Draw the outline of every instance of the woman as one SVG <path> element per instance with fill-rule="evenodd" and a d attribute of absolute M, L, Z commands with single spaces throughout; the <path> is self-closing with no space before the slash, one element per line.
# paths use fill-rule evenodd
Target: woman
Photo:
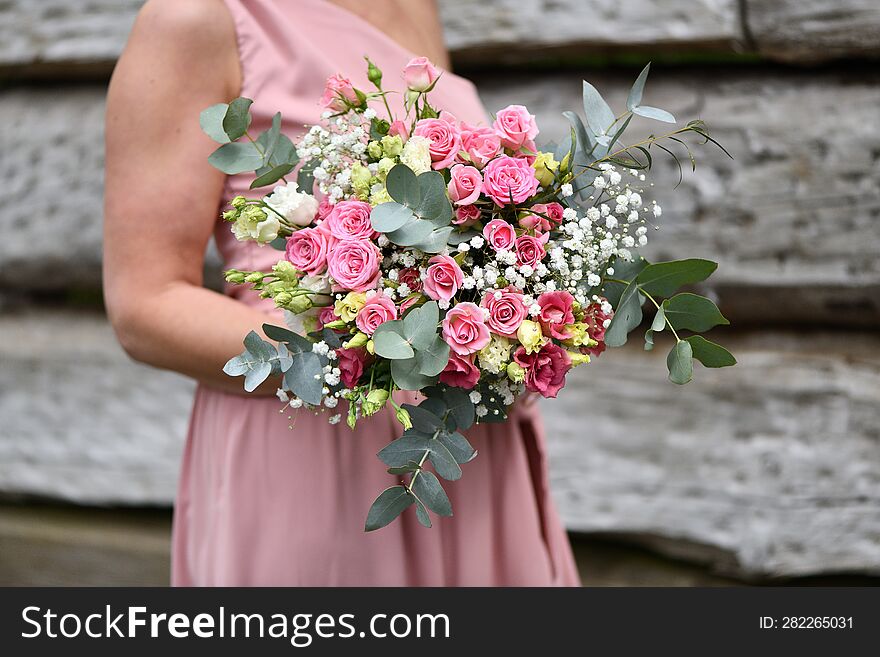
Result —
<path fill-rule="evenodd" d="M 199 130 L 198 113 L 204 107 L 242 95 L 253 99 L 254 131 L 264 130 L 276 110 L 283 112 L 285 132 L 294 138 L 305 123 L 317 123 L 321 110 L 317 103 L 327 76 L 340 71 L 361 88 L 368 88 L 363 55 L 369 54 L 391 80 L 416 53 L 448 66 L 436 6 L 431 2 L 337 0 L 150 0 L 142 11 L 110 85 L 107 114 L 105 285 L 108 311 L 123 347 L 137 360 L 182 372 L 199 380 L 186 448 L 174 521 L 172 581 L 177 585 L 576 585 L 578 581 L 567 539 L 548 495 L 542 436 L 533 410 L 518 410 L 507 424 L 477 426 L 468 436 L 481 455 L 465 468 L 464 478 L 447 486 L 456 515 L 425 530 L 410 513 L 378 532 L 364 534 L 362 521 L 374 496 L 393 482 L 373 455 L 400 432 L 389 412 L 360 423 L 355 433 L 304 411 L 288 421 L 268 384 L 255 396 L 243 396 L 240 382 L 222 374 L 222 364 L 241 349 L 242 336 L 268 321 L 280 322 L 272 306 L 239 286 L 222 295 L 202 288 L 203 253 L 213 233 L 228 268 L 269 269 L 278 252 L 235 241 L 218 218 L 223 201 L 247 190 L 248 176 L 225 177 L 206 163 L 214 144 Z M 447 72 L 442 76 L 431 100 L 469 122 L 486 120 L 472 83 Z"/>

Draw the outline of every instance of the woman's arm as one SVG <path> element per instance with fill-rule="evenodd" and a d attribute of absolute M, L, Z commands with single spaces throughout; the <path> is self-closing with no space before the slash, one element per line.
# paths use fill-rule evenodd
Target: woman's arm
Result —
<path fill-rule="evenodd" d="M 108 314 L 123 348 L 135 359 L 161 368 L 174 369 L 206 383 L 232 391 L 241 391 L 241 383 L 223 374 L 221 368 L 230 357 L 240 352 L 243 335 L 263 324 L 265 314 L 201 286 L 204 252 L 218 215 L 224 176 L 206 162 L 215 145 L 200 130 L 198 116 L 203 108 L 239 95 L 240 74 L 233 21 L 222 0 L 150 0 L 140 13 L 127 46 L 113 74 L 108 95 L 106 121 L 106 171 L 104 245 L 104 288 Z"/>

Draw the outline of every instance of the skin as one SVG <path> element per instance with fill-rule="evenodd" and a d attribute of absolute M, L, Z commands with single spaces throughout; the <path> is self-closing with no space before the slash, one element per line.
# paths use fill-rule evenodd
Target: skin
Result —
<path fill-rule="evenodd" d="M 240 302 L 202 287 L 205 249 L 218 217 L 225 175 L 210 166 L 206 159 L 216 146 L 200 129 L 197 118 L 204 107 L 234 98 L 240 94 L 241 78 L 234 24 L 222 0 L 149 0 L 138 16 L 127 45 L 112 76 L 107 98 L 104 230 L 104 267 L 105 299 L 109 317 L 124 350 L 136 361 L 186 374 L 207 385 L 241 394 L 241 380 L 221 373 L 224 362 L 241 351 L 243 335 L 261 326 L 267 316 Z M 448 67 L 439 18 L 433 1 L 375 0 L 369 3 L 341 0 L 334 3 L 367 20 L 412 51 Z M 257 393 L 273 394 L 278 381 L 268 381 Z"/>

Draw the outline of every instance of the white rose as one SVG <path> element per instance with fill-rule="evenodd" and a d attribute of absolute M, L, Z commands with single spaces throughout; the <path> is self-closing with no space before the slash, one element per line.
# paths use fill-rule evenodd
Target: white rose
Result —
<path fill-rule="evenodd" d="M 254 240 L 261 244 L 269 243 L 278 237 L 278 233 L 280 229 L 280 221 L 278 217 L 269 212 L 264 220 L 257 222 L 248 221 L 246 217 L 241 217 L 233 226 L 233 232 L 237 240 L 241 241 L 250 240 Z"/>
<path fill-rule="evenodd" d="M 318 210 L 318 202 L 312 195 L 298 191 L 298 186 L 296 182 L 290 182 L 285 185 L 280 185 L 275 187 L 272 194 L 264 198 L 264 202 L 293 225 L 306 226 L 311 224 Z"/>

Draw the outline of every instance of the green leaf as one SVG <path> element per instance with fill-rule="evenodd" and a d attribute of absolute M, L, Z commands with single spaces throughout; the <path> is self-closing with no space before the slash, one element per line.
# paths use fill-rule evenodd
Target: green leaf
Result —
<path fill-rule="evenodd" d="M 430 440 L 430 452 L 429 457 L 430 461 L 438 475 L 447 480 L 457 480 L 461 478 L 462 472 L 459 465 L 444 444 L 438 440 Z"/>
<path fill-rule="evenodd" d="M 614 271 L 612 277 L 620 280 L 631 281 L 649 264 L 644 258 L 639 257 L 629 261 L 618 258 L 611 264 Z M 619 283 L 606 281 L 603 286 L 601 291 L 602 295 L 611 303 L 612 307 L 618 307 L 621 297 L 626 285 Z"/>
<path fill-rule="evenodd" d="M 418 434 L 407 434 L 393 441 L 378 452 L 377 457 L 386 465 L 392 467 L 402 467 L 414 464 L 418 464 L 429 449 L 429 443 L 433 440 L 429 437 Z"/>
<path fill-rule="evenodd" d="M 438 253 L 442 251 L 447 247 L 449 235 L 454 231 L 452 226 L 441 228 L 434 228 L 426 238 L 413 246 L 427 253 Z"/>
<path fill-rule="evenodd" d="M 370 213 L 371 224 L 374 230 L 384 233 L 390 233 L 396 231 L 416 219 L 413 213 L 408 207 L 391 201 L 375 206 Z"/>
<path fill-rule="evenodd" d="M 413 357 L 408 359 L 391 360 L 391 375 L 396 385 L 403 390 L 411 390 L 416 391 L 435 383 L 436 377 L 421 374 L 422 360 L 420 353 Z"/>
<path fill-rule="evenodd" d="M 412 347 L 403 334 L 404 327 L 402 320 L 393 320 L 381 324 L 376 330 L 372 337 L 374 346 L 375 353 L 380 356 L 389 359 L 412 359 L 415 353 Z"/>
<path fill-rule="evenodd" d="M 317 353 L 311 352 L 301 352 L 293 354 L 293 364 L 285 373 L 284 380 L 288 388 L 298 397 L 308 404 L 315 405 L 320 404 L 324 385 L 323 370 L 323 363 Z"/>
<path fill-rule="evenodd" d="M 665 302 L 657 312 L 654 318 L 651 326 L 651 330 L 657 332 L 661 332 L 665 328 L 666 324 L 666 316 L 664 312 Z"/>
<path fill-rule="evenodd" d="M 289 343 L 290 348 L 294 353 L 305 352 L 311 352 L 313 344 L 310 340 L 286 328 L 276 326 L 265 323 L 262 326 L 263 331 L 269 338 L 278 342 L 282 342 Z"/>
<path fill-rule="evenodd" d="M 256 140 L 263 152 L 263 158 L 264 166 L 273 166 L 273 156 L 280 139 L 281 113 L 277 112 L 273 117 L 272 123 L 270 128 L 259 135 Z M 283 164 L 287 162 L 278 160 L 276 164 Z"/>
<path fill-rule="evenodd" d="M 706 331 L 717 325 L 726 325 L 730 322 L 722 315 L 716 305 L 709 298 L 689 293 L 680 293 L 663 302 L 661 309 L 667 319 L 674 328 L 700 332 Z"/>
<path fill-rule="evenodd" d="M 251 117 L 249 109 L 253 102 L 251 99 L 240 97 L 233 100 L 228 107 L 222 122 L 223 129 L 230 141 L 235 141 L 244 135 L 251 123 Z"/>
<path fill-rule="evenodd" d="M 365 532 L 374 531 L 387 525 L 395 519 L 406 509 L 415 502 L 415 498 L 402 484 L 385 489 L 376 499 L 371 506 L 368 512 L 365 524 Z"/>
<path fill-rule="evenodd" d="M 202 130 L 213 140 L 221 144 L 228 143 L 230 140 L 223 128 L 223 120 L 229 106 L 227 103 L 219 103 L 207 108 L 200 113 L 200 125 Z"/>
<path fill-rule="evenodd" d="M 386 179 L 386 187 L 389 194 L 395 201 L 412 209 L 416 208 L 420 200 L 420 186 L 416 174 L 407 166 L 403 164 L 397 164 L 388 173 Z"/>
<path fill-rule="evenodd" d="M 654 333 L 653 329 L 648 329 L 645 334 L 645 338 L 644 351 L 650 351 L 654 349 L 653 333 Z"/>
<path fill-rule="evenodd" d="M 464 430 L 468 429 L 473 423 L 475 419 L 475 406 L 469 396 L 469 392 L 460 388 L 448 387 L 445 393 L 445 400 L 451 414 L 455 421 L 457 428 Z"/>
<path fill-rule="evenodd" d="M 726 367 L 735 365 L 737 361 L 733 355 L 725 348 L 698 335 L 694 335 L 684 339 L 690 344 L 692 348 L 693 357 L 702 363 L 705 367 L 714 368 Z"/>
<path fill-rule="evenodd" d="M 265 341 L 252 330 L 244 339 L 245 352 L 229 360 L 224 366 L 223 371 L 230 376 L 245 376 L 244 388 L 247 392 L 251 392 L 267 379 L 273 373 L 277 374 L 287 370 L 291 367 L 293 362 L 291 354 L 283 344 L 277 348 L 270 343 Z"/>
<path fill-rule="evenodd" d="M 428 409 L 421 406 L 417 406 L 410 404 L 404 404 L 401 406 L 409 412 L 413 430 L 425 434 L 432 435 L 437 431 L 443 429 L 443 420 Z"/>
<path fill-rule="evenodd" d="M 635 283 L 631 283 L 625 288 L 605 335 L 605 343 L 610 347 L 619 347 L 626 343 L 628 334 L 642 322 L 642 306 L 643 300 Z"/>
<path fill-rule="evenodd" d="M 478 452 L 472 447 L 463 434 L 457 432 L 444 432 L 438 435 L 437 440 L 441 442 L 448 450 L 453 457 L 459 464 L 464 464 L 474 459 Z"/>
<path fill-rule="evenodd" d="M 283 237 L 277 237 L 269 243 L 269 246 L 274 249 L 281 251 L 286 251 L 287 238 Z"/>
<path fill-rule="evenodd" d="M 432 525 L 429 514 L 428 514 L 424 504 L 417 498 L 415 502 L 416 504 L 416 516 L 419 523 L 423 526 L 431 529 Z"/>
<path fill-rule="evenodd" d="M 645 84 L 649 73 L 651 64 L 649 62 L 640 73 L 633 85 L 629 93 L 626 104 L 627 108 L 631 111 L 641 103 Z"/>
<path fill-rule="evenodd" d="M 299 157 L 296 151 L 296 148 L 291 140 L 285 134 L 279 134 L 277 142 L 272 157 L 274 164 L 278 165 L 285 164 L 291 164 L 296 165 L 299 161 Z"/>
<path fill-rule="evenodd" d="M 452 516 L 452 507 L 450 502 L 437 477 L 429 471 L 423 470 L 419 474 L 414 476 L 414 480 L 411 487 L 413 492 L 424 504 L 427 508 L 441 516 Z"/>
<path fill-rule="evenodd" d="M 439 321 L 439 307 L 436 301 L 432 300 L 418 307 L 410 309 L 403 318 L 403 334 L 415 350 L 419 351 L 428 349 L 433 343 L 437 335 L 437 329 Z"/>
<path fill-rule="evenodd" d="M 676 344 L 670 351 L 667 357 L 667 365 L 669 372 L 669 378 L 672 382 L 680 385 L 688 383 L 692 379 L 693 373 L 693 354 L 691 345 L 688 341 L 680 340 Z"/>
<path fill-rule="evenodd" d="M 671 296 L 677 289 L 684 285 L 696 283 L 708 278 L 717 267 L 717 263 L 702 259 L 686 259 L 680 260 L 648 264 L 638 275 L 635 280 L 643 290 L 650 294 L 665 297 Z"/>
<path fill-rule="evenodd" d="M 632 109 L 633 113 L 643 117 L 674 124 L 676 121 L 675 117 L 670 112 L 655 107 L 647 106 L 638 106 Z"/>
<path fill-rule="evenodd" d="M 254 171 L 262 165 L 262 157 L 253 144 L 248 142 L 246 143 L 228 143 L 221 146 L 209 156 L 208 161 L 211 165 L 228 175 Z"/>
<path fill-rule="evenodd" d="M 592 152 L 596 145 L 591 135 L 587 130 L 583 122 L 577 113 L 571 111 L 567 111 L 562 114 L 570 123 L 574 140 L 569 149 L 569 155 L 573 161 L 577 153 L 584 154 Z M 572 168 L 573 162 L 570 166 Z"/>
<path fill-rule="evenodd" d="M 313 173 L 313 168 L 302 167 L 298 172 L 297 177 L 298 189 L 307 193 L 313 193 L 315 181 Z"/>
<path fill-rule="evenodd" d="M 410 473 L 417 471 L 421 469 L 416 462 L 411 464 L 403 466 L 391 467 L 386 470 L 387 474 L 398 475 L 402 475 Z"/>
<path fill-rule="evenodd" d="M 437 171 L 429 171 L 421 174 L 417 177 L 419 196 L 419 201 L 414 208 L 416 215 L 423 219 L 431 221 L 436 227 L 441 228 L 449 224 L 453 215 L 452 207 L 447 194 L 446 185 L 442 174 Z"/>
<path fill-rule="evenodd" d="M 435 336 L 428 348 L 418 352 L 419 364 L 419 373 L 428 377 L 434 377 L 439 375 L 445 368 L 449 361 L 450 349 L 448 344 L 439 336 Z"/>
<path fill-rule="evenodd" d="M 596 88 L 586 81 L 583 81 L 583 101 L 585 116 L 589 127 L 592 133 L 597 136 L 602 135 L 609 130 L 615 119 L 615 115 Z"/>
<path fill-rule="evenodd" d="M 284 176 L 291 172 L 295 165 L 289 163 L 269 168 L 269 170 L 262 173 L 250 184 L 250 189 L 253 189 L 270 185 L 275 183 Z"/>
<path fill-rule="evenodd" d="M 427 221 L 418 219 L 413 216 L 407 223 L 398 229 L 388 233 L 386 233 L 386 237 L 392 242 L 400 246 L 416 246 L 430 238 L 434 229 L 433 224 Z"/>

